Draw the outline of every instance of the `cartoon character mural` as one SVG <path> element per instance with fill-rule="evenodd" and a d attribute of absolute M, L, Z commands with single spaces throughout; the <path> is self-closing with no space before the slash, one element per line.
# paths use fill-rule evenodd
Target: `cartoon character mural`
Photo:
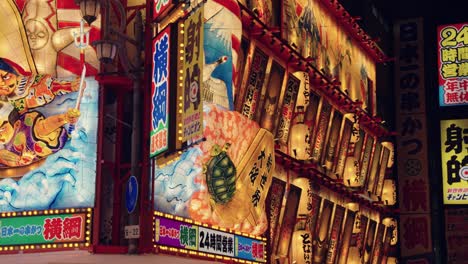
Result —
<path fill-rule="evenodd" d="M 7 0 L 0 3 L 2 15 L 14 26 L 0 28 L 0 212 L 79 207 L 92 207 L 94 203 L 97 141 L 98 97 L 98 85 L 93 77 L 86 77 L 79 58 L 66 58 L 57 47 L 61 46 L 62 41 L 68 42 L 68 37 L 75 29 L 73 22 L 70 28 L 64 31 L 56 30 L 65 24 L 60 25 L 60 19 L 56 9 L 67 9 L 67 19 L 77 21 L 81 18 L 78 6 L 71 0 L 42 1 L 38 0 L 20 1 Z M 97 68 L 88 67 L 88 73 L 93 74 Z M 80 53 L 80 49 L 71 45 L 76 53 Z M 55 77 L 63 73 L 68 77 Z M 77 77 L 75 72 L 84 74 Z M 62 32 L 67 36 L 59 37 Z"/>

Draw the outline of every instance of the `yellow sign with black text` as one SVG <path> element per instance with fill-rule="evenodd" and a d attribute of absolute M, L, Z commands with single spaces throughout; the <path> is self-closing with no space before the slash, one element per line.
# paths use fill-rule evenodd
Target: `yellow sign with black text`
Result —
<path fill-rule="evenodd" d="M 468 204 L 468 119 L 459 119 L 457 120 L 441 120 L 441 154 L 443 185 L 444 204 Z"/>

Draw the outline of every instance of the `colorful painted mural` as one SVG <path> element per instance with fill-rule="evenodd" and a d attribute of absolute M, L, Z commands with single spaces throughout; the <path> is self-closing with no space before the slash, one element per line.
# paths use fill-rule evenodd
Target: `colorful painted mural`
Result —
<path fill-rule="evenodd" d="M 240 17 L 240 9 L 236 1 L 230 0 L 229 1 L 211 0 L 204 3 L 204 50 L 205 60 L 203 70 L 203 102 L 214 103 L 227 109 L 234 110 L 234 96 L 238 80 L 237 61 L 239 52 L 242 33 L 242 27 Z"/>
<path fill-rule="evenodd" d="M 96 53 L 91 49 L 94 56 L 88 56 L 90 64 L 80 60 L 81 48 L 74 45 L 75 41 L 79 34 L 81 17 L 78 7 L 72 0 L 42 1 L 38 0 L 22 1 L 7 0 L 1 2 L 4 17 L 10 20 L 15 27 L 2 27 L 0 34 L 0 70 L 2 78 L 0 82 L 0 188 L 0 212 L 49 209 L 53 208 L 94 207 L 96 164 L 98 105 L 98 85 L 93 77 L 86 77 L 96 72 L 93 62 Z"/>
<path fill-rule="evenodd" d="M 374 62 L 360 49 L 360 45 L 343 30 L 338 23 L 336 18 L 329 14 L 329 13 L 318 0 L 285 0 L 283 6 L 282 36 L 305 57 L 311 57 L 314 65 L 323 74 L 331 79 L 339 81 L 342 89 L 346 89 L 353 100 L 358 99 L 364 103 L 363 108 L 369 106 L 370 102 L 375 102 L 375 90 L 369 95 L 369 84 L 375 81 L 376 74 Z"/>
<path fill-rule="evenodd" d="M 272 178 L 272 174 L 275 168 L 273 138 L 272 134 L 261 128 L 253 121 L 249 120 L 238 112 L 228 111 L 219 106 L 206 104 L 204 108 L 204 136 L 206 140 L 199 145 L 191 148 L 182 154 L 179 159 L 170 164 L 156 170 L 155 181 L 155 210 L 188 218 L 198 221 L 222 227 L 258 235 L 266 231 L 267 223 L 264 204 Z"/>

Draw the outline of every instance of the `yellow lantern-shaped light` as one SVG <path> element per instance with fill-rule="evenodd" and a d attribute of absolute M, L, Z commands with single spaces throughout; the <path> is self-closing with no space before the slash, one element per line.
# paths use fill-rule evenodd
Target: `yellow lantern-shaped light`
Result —
<path fill-rule="evenodd" d="M 390 150 L 390 154 L 387 165 L 387 168 L 392 168 L 392 167 L 394 163 L 394 147 L 393 143 L 388 141 L 384 141 L 383 143 L 382 141 L 382 146 L 383 146 L 389 149 Z"/>
<path fill-rule="evenodd" d="M 359 211 L 359 203 L 355 202 L 350 202 L 346 204 L 346 207 L 347 209 L 352 211 L 355 212 Z"/>
<path fill-rule="evenodd" d="M 289 149 L 290 155 L 296 159 L 301 160 L 305 160 L 310 159 L 309 150 L 310 146 L 310 142 L 308 142 L 309 134 L 309 128 L 304 122 L 304 107 L 299 105 L 297 110 L 296 117 L 290 130 L 289 137 Z"/>
<path fill-rule="evenodd" d="M 347 262 L 349 264 L 358 264 L 362 263 L 361 260 L 361 258 L 358 247 L 354 246 L 353 246 L 349 248 L 349 250 Z"/>
<path fill-rule="evenodd" d="M 300 187 L 302 191 L 298 209 L 297 215 L 308 215 L 309 213 L 308 207 L 309 201 L 308 193 L 312 191 L 308 189 L 311 187 L 310 186 L 309 181 L 309 179 L 303 177 L 299 177 L 295 179 L 294 179 L 292 183 L 296 186 Z"/>
<path fill-rule="evenodd" d="M 343 173 L 344 184 L 348 186 L 349 187 L 358 187 L 362 186 L 362 183 L 360 175 L 361 174 L 360 167 L 358 160 L 353 156 L 348 156 L 346 159 L 344 174 Z"/>
<path fill-rule="evenodd" d="M 396 202 L 396 189 L 395 180 L 393 179 L 385 179 L 382 193 L 382 201 L 383 201 L 385 205 L 394 205 Z"/>
<path fill-rule="evenodd" d="M 386 235 L 391 235 L 390 245 L 393 246 L 394 246 L 397 244 L 398 240 L 398 226 L 397 222 L 395 218 L 387 217 L 382 220 L 382 223 L 389 228 L 392 228 L 392 234 L 388 234 Z"/>
<path fill-rule="evenodd" d="M 312 255 L 312 237 L 310 232 L 305 230 L 298 230 L 293 233 L 291 248 L 291 263 L 302 264 L 311 263 Z"/>

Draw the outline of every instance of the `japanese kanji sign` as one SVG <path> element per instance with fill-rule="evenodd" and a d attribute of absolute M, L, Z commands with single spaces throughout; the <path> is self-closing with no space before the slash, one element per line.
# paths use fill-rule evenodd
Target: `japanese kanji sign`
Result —
<path fill-rule="evenodd" d="M 447 106 L 468 104 L 468 24 L 464 23 L 458 24 L 439 26 L 437 31 L 438 35 L 438 63 L 439 85 L 439 102 L 440 106 Z"/>
<path fill-rule="evenodd" d="M 276 138 L 279 138 L 280 144 L 287 144 L 289 136 L 289 131 L 294 111 L 300 83 L 300 80 L 293 75 L 289 73 L 282 105 L 281 115 L 276 134 Z"/>
<path fill-rule="evenodd" d="M 343 233 L 339 241 L 337 260 L 337 264 L 346 264 L 349 252 L 350 242 L 352 235 L 352 233 L 356 216 L 356 212 L 349 210 L 347 210 L 346 216 L 346 220 L 344 223 L 343 229 Z"/>
<path fill-rule="evenodd" d="M 395 149 L 398 153 L 396 161 L 398 172 L 399 201 L 401 216 L 399 224 L 400 228 L 401 256 L 408 257 L 426 253 L 432 250 L 431 243 L 432 239 L 429 219 L 430 207 L 429 193 L 430 193 L 428 164 L 426 106 L 424 69 L 425 65 L 424 50 L 423 21 L 420 17 L 406 20 L 401 20 L 395 23 L 395 78 L 396 87 L 395 91 L 396 103 L 396 123 L 397 133 Z"/>
<path fill-rule="evenodd" d="M 250 221 L 250 223 L 257 223 L 259 217 L 263 214 L 265 206 L 265 202 L 272 180 L 272 176 L 275 166 L 273 135 L 265 129 L 260 129 L 249 148 L 245 154 L 238 167 L 243 169 L 238 172 L 238 180 L 241 184 L 242 197 L 246 197 L 250 202 L 250 208 L 251 214 L 247 217 L 246 221 Z"/>
<path fill-rule="evenodd" d="M 161 15 L 162 14 L 171 8 L 173 5 L 178 3 L 180 1 L 176 0 L 153 0 L 153 20 L 157 20 Z"/>
<path fill-rule="evenodd" d="M 203 127 L 202 126 L 203 120 L 201 95 L 204 57 L 203 44 L 203 18 L 203 7 L 199 8 L 184 21 L 184 27 L 183 44 L 185 49 L 182 69 L 183 71 L 182 77 L 184 81 L 183 88 L 183 116 L 182 120 L 183 128 L 183 141 L 192 140 L 202 134 Z"/>
<path fill-rule="evenodd" d="M 186 249 L 191 249 L 195 250 L 198 249 L 198 226 L 191 224 L 169 219 L 165 218 L 156 217 L 155 222 L 155 243 L 157 244 Z"/>
<path fill-rule="evenodd" d="M 445 204 L 468 204 L 468 119 L 460 119 L 458 120 L 441 120 L 441 158 L 442 178 L 444 201 Z"/>
<path fill-rule="evenodd" d="M 199 227 L 199 251 L 215 254 L 234 257 L 234 239 L 235 235 L 203 227 Z"/>
<path fill-rule="evenodd" d="M 332 224 L 330 233 L 329 244 L 328 250 L 326 258 L 326 264 L 331 264 L 335 263 L 335 259 L 337 255 L 338 247 L 337 245 L 341 238 L 341 230 L 343 218 L 344 218 L 345 208 L 337 204 L 335 210 Z"/>
<path fill-rule="evenodd" d="M 322 155 L 322 151 L 325 146 L 326 134 L 329 126 L 329 122 L 332 111 L 332 107 L 329 103 L 322 99 L 322 104 L 318 121 L 317 128 L 314 141 L 312 141 L 312 154 L 311 156 L 314 161 L 320 161 L 321 155 Z"/>
<path fill-rule="evenodd" d="M 288 255 L 292 238 L 293 233 L 296 220 L 297 212 L 300 200 L 301 194 L 302 189 L 296 186 L 291 184 L 290 187 L 289 192 L 287 196 L 288 205 L 285 210 L 280 229 L 279 234 L 280 240 L 279 238 L 276 254 L 283 257 Z"/>
<path fill-rule="evenodd" d="M 46 215 L 22 217 L 16 217 L 0 218 L 0 246 L 19 245 L 44 244 L 78 242 L 85 242 L 85 227 L 87 219 L 86 214 L 82 213 L 78 214 L 68 214 Z"/>
<path fill-rule="evenodd" d="M 266 68 L 268 63 L 268 56 L 258 48 L 256 48 L 253 55 L 252 62 L 250 66 L 250 70 L 247 81 L 245 94 L 244 103 L 242 107 L 241 113 L 250 119 L 254 119 L 255 113 L 259 99 L 261 90 L 263 86 L 265 79 Z"/>
<path fill-rule="evenodd" d="M 466 245 L 468 242 L 468 229 L 466 228 L 468 225 L 468 208 L 445 208 L 445 233 L 447 249 L 447 263 L 461 263 L 468 259 L 468 252 L 466 249 Z"/>
<path fill-rule="evenodd" d="M 266 202 L 267 216 L 269 223 L 269 229 L 267 233 L 267 239 L 269 240 L 270 252 L 275 252 L 275 246 L 278 244 L 275 242 L 279 240 L 279 228 L 280 224 L 279 222 L 282 204 L 285 191 L 286 187 L 286 182 L 277 178 L 273 178 L 267 197 Z"/>
<path fill-rule="evenodd" d="M 174 248 L 195 250 L 221 256 L 225 256 L 252 261 L 261 262 L 266 262 L 266 258 L 265 254 L 266 246 L 264 242 L 260 240 L 214 229 L 160 216 L 154 216 L 155 235 L 154 240 L 155 244 L 163 246 L 169 246 Z"/>
<path fill-rule="evenodd" d="M 400 220 L 400 230 L 401 228 L 400 236 L 401 256 L 404 257 L 418 255 L 426 253 L 432 252 L 432 240 L 430 231 L 431 227 L 430 214 L 411 214 L 409 215 L 401 215 Z"/>
<path fill-rule="evenodd" d="M 150 149 L 150 156 L 153 157 L 163 152 L 168 149 L 169 110 L 169 101 L 170 73 L 169 69 L 170 65 L 171 37 L 171 27 L 168 27 L 158 35 L 153 41 L 153 60 L 152 71 L 151 94 L 151 116 Z"/>

